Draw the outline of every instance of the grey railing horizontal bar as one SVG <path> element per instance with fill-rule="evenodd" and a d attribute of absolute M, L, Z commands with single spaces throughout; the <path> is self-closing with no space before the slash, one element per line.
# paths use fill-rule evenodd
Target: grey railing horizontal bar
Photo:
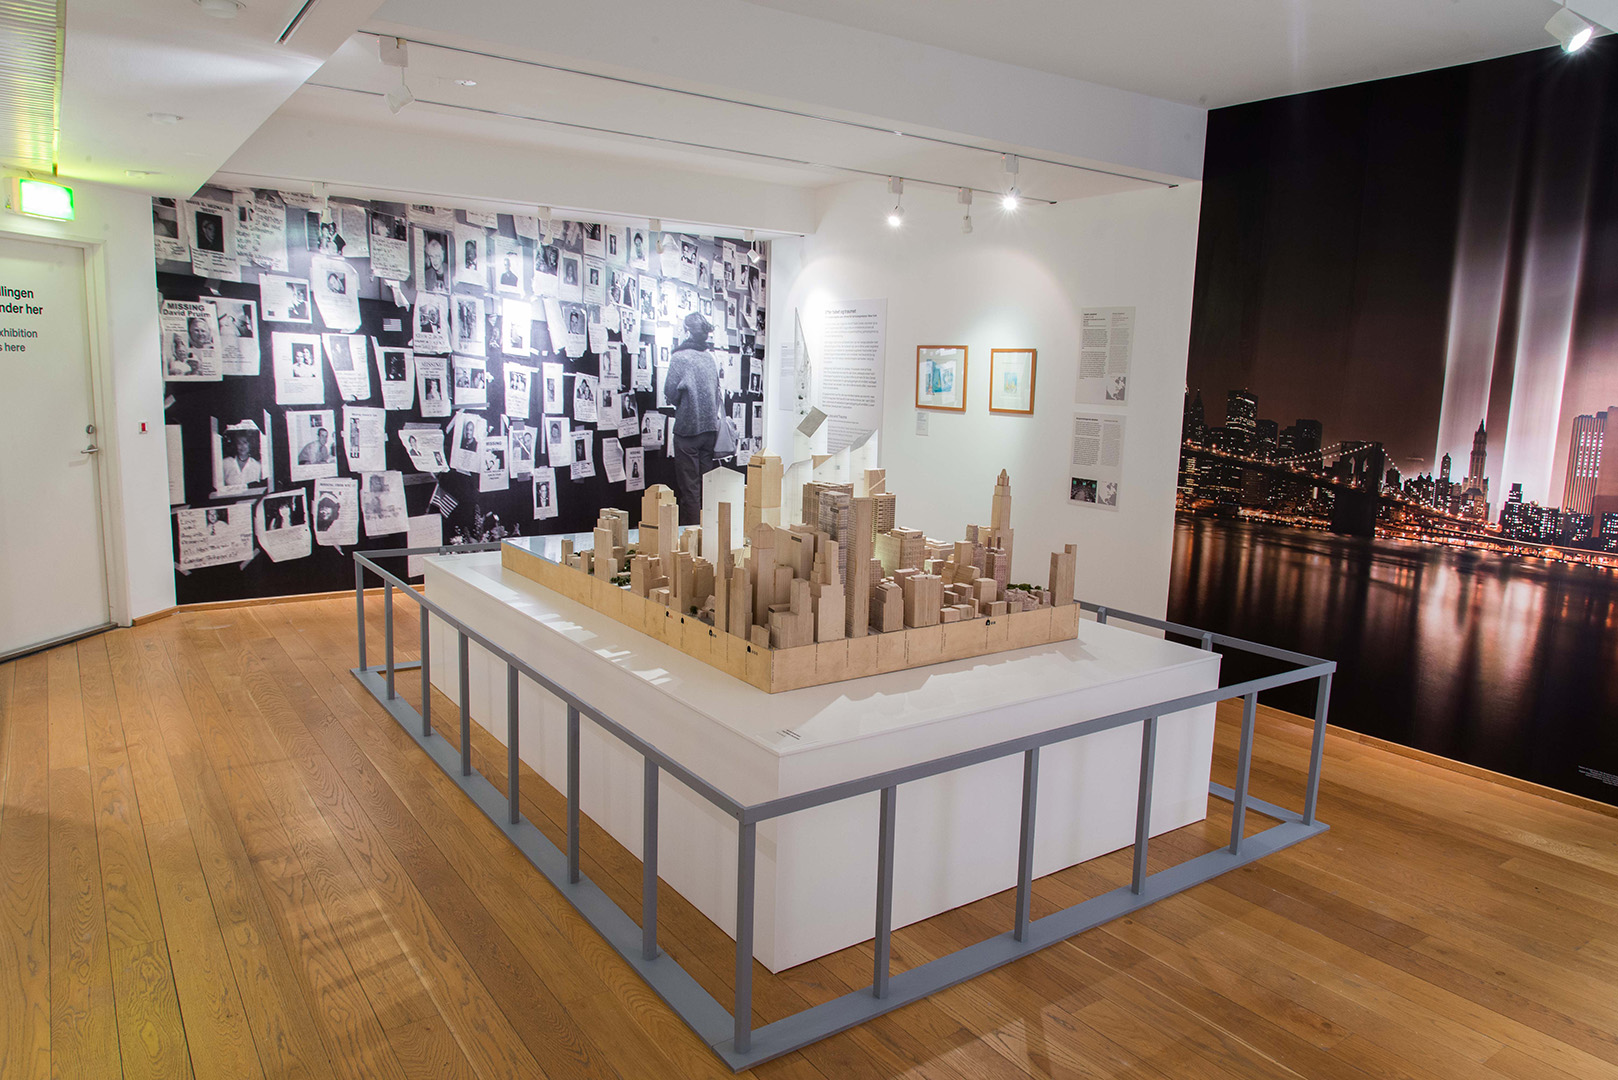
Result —
<path fill-rule="evenodd" d="M 1162 716 L 1321 676 L 1336 666 L 1322 661 L 1311 667 L 1267 676 L 1071 724 L 1056 729 L 1017 738 L 797 794 L 766 801 L 743 808 L 741 821 L 762 821 L 899 784 L 906 783 L 1081 736 L 1140 722 L 1151 716 Z"/>
<path fill-rule="evenodd" d="M 1336 663 L 1298 652 L 1196 628 L 1162 619 L 1127 612 L 1082 600 L 1077 603 L 1084 610 L 1094 613 L 1105 610 L 1108 619 L 1120 619 L 1172 633 L 1214 642 L 1273 659 L 1304 665 L 1331 664 L 1334 672 Z"/>
<path fill-rule="evenodd" d="M 877 999 L 867 986 L 758 1028 L 752 1034 L 751 1051 L 738 1055 L 723 1038 L 709 1044 L 735 1071 L 751 1067 L 914 1002 L 1139 909 L 1323 832 L 1328 826 L 1289 822 L 1248 838 L 1239 856 L 1221 848 L 1147 876 L 1142 893 L 1136 895 L 1129 884 L 1031 922 L 1024 940 L 1019 943 L 1009 931 L 890 977 L 887 996 Z"/>

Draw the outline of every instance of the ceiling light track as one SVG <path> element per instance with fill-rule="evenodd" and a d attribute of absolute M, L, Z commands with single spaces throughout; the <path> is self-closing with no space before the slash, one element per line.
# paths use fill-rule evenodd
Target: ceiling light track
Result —
<path fill-rule="evenodd" d="M 758 103 L 554 64 L 412 38 L 401 38 L 413 45 L 604 81 L 804 119 L 1003 157 L 1006 152 L 988 147 L 831 116 Z M 1020 154 L 1023 160 L 1069 169 L 1176 189 L 1180 184 L 1151 177 Z M 370 30 L 361 30 L 356 33 L 376 37 L 397 37 Z M 873 172 L 868 175 L 887 175 Z"/>
<path fill-rule="evenodd" d="M 760 152 L 559 120 L 462 104 L 414 97 L 415 104 L 510 119 L 516 119 L 574 130 L 639 140 L 684 148 L 735 155 L 780 164 L 839 172 L 957 190 L 963 186 L 955 182 L 896 175 L 887 172 L 813 161 Z M 310 82 L 305 86 L 385 99 L 389 96 L 380 92 L 336 85 Z M 1057 205 L 1056 200 L 1030 197 L 1025 194 L 1020 196 L 1021 202 Z M 973 188 L 977 192 L 988 195 L 1000 195 L 985 189 Z"/>

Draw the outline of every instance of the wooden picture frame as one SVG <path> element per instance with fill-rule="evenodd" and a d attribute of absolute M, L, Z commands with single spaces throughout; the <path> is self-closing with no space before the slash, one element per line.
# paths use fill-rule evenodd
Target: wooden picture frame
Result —
<path fill-rule="evenodd" d="M 990 413 L 1028 416 L 1034 412 L 1037 364 L 1037 349 L 991 349 L 989 408 Z"/>
<path fill-rule="evenodd" d="M 941 411 L 965 412 L 968 368 L 968 347 L 963 345 L 953 346 L 917 346 L 917 354 L 915 403 L 917 408 Z"/>

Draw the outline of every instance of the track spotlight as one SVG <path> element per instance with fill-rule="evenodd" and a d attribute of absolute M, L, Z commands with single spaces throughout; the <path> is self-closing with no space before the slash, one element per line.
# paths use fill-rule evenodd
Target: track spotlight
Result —
<path fill-rule="evenodd" d="M 973 229 L 971 216 L 971 208 L 973 200 L 973 190 L 968 187 L 960 187 L 957 191 L 957 202 L 965 207 L 964 215 L 962 221 L 962 232 L 969 235 Z"/>
<path fill-rule="evenodd" d="M 903 225 L 904 213 L 902 205 L 903 180 L 897 177 L 890 177 L 888 184 L 888 192 L 895 196 L 895 203 L 887 216 L 887 222 L 890 227 L 896 229 Z"/>
<path fill-rule="evenodd" d="M 1571 53 L 1583 48 L 1591 39 L 1594 33 L 1594 25 L 1564 6 L 1556 12 L 1546 24 L 1547 31 L 1560 42 L 1566 52 Z"/>
<path fill-rule="evenodd" d="M 402 79 L 399 86 L 388 92 L 385 96 L 385 101 L 391 113 L 397 114 L 408 105 L 416 100 L 415 96 Z"/>
<path fill-rule="evenodd" d="M 1018 177 L 1020 169 L 1020 160 L 1016 155 L 1006 154 L 1004 158 L 1004 167 L 1008 180 L 1007 190 L 1002 199 L 1002 207 L 1008 211 L 1015 211 L 1020 204 L 1018 181 Z"/>

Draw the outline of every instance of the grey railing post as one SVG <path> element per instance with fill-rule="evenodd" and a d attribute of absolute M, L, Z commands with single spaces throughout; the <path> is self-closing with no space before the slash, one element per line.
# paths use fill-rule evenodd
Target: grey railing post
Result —
<path fill-rule="evenodd" d="M 469 639 L 465 630 L 461 629 L 459 633 L 458 646 L 460 725 L 461 772 L 463 776 L 470 776 L 472 771 L 471 758 L 470 682 L 469 661 Z"/>
<path fill-rule="evenodd" d="M 736 1053 L 747 1053 L 751 1047 L 752 1021 L 751 1017 L 756 839 L 756 823 L 739 823 L 738 833 L 737 907 L 735 964 L 734 1041 L 733 1047 Z"/>
<path fill-rule="evenodd" d="M 507 663 L 507 751 L 509 823 L 515 825 L 520 819 L 519 777 L 520 773 L 519 746 L 519 672 L 515 664 Z"/>
<path fill-rule="evenodd" d="M 880 791 L 874 971 L 872 989 L 873 995 L 879 999 L 887 996 L 890 973 L 896 809 L 896 786 L 889 786 Z"/>
<path fill-rule="evenodd" d="M 425 604 L 419 604 L 418 611 L 420 619 L 421 707 L 422 734 L 424 738 L 432 737 L 431 704 L 430 613 Z"/>
<path fill-rule="evenodd" d="M 566 744 L 567 854 L 567 873 L 569 883 L 577 884 L 580 880 L 579 833 L 579 712 L 575 706 L 569 705 L 567 713 Z"/>
<path fill-rule="evenodd" d="M 1311 749 L 1310 762 L 1303 813 L 1303 824 L 1312 826 L 1315 822 L 1322 767 L 1323 753 L 1331 689 L 1333 677 L 1330 672 L 1320 677 Z"/>
<path fill-rule="evenodd" d="M 1030 919 L 1038 776 L 1039 751 L 1037 747 L 1024 751 L 1021 824 L 1013 935 L 1016 941 L 1025 941 Z"/>
<path fill-rule="evenodd" d="M 660 771 L 658 765 L 649 757 L 644 760 L 643 785 L 643 868 L 642 897 L 642 958 L 648 961 L 656 959 L 659 953 L 657 942 L 658 898 L 659 789 Z"/>
<path fill-rule="evenodd" d="M 359 667 L 363 670 L 367 665 L 367 653 L 364 584 L 364 565 L 356 559 L 355 566 L 356 609 L 357 623 L 357 640 Z"/>
<path fill-rule="evenodd" d="M 1096 621 L 1101 624 L 1106 624 L 1108 617 L 1108 609 L 1104 606 L 1098 606 L 1096 613 Z"/>
<path fill-rule="evenodd" d="M 384 581 L 384 612 L 386 679 L 386 696 L 388 701 L 395 700 L 395 662 L 393 620 L 393 587 L 391 581 Z"/>
<path fill-rule="evenodd" d="M 1143 720 L 1140 775 L 1137 808 L 1137 819 L 1133 860 L 1132 892 L 1137 895 L 1142 894 L 1147 873 L 1151 804 L 1155 770 L 1155 752 L 1158 721 L 1156 717 L 1149 717 Z"/>
<path fill-rule="evenodd" d="M 1205 631 L 1201 636 L 1201 648 L 1206 651 L 1212 651 L 1213 647 L 1213 634 Z"/>
<path fill-rule="evenodd" d="M 1233 793 L 1231 838 L 1228 850 L 1233 854 L 1239 853 L 1243 837 L 1246 807 L 1250 775 L 1256 714 L 1256 692 L 1244 696 L 1243 715 L 1236 782 Z"/>

